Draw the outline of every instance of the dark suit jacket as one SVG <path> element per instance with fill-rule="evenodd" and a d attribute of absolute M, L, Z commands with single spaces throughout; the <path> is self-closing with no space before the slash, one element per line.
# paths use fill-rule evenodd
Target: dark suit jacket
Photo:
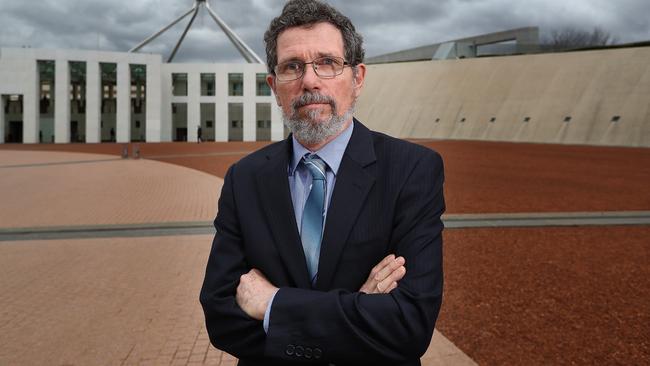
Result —
<path fill-rule="evenodd" d="M 210 255 L 200 299 L 205 313 L 207 329 L 213 345 L 240 358 L 240 365 L 328 364 L 419 365 L 419 359 L 428 347 L 441 304 L 443 287 L 442 264 L 442 224 L 440 217 L 444 210 L 442 159 L 433 150 L 371 131 L 355 120 L 354 130 L 341 162 L 326 220 L 315 289 L 311 287 L 291 200 L 287 172 L 292 146 L 290 139 L 270 145 L 244 158 L 229 169 L 222 190 L 215 225 L 217 230 Z M 268 336 L 264 331 L 262 323 L 247 316 L 236 303 L 235 296 L 239 276 L 256 267 L 276 286 L 281 288 L 273 302 Z M 357 292 L 367 278 L 372 267 L 390 253 L 406 257 L 407 274 L 390 294 L 365 294 Z"/>

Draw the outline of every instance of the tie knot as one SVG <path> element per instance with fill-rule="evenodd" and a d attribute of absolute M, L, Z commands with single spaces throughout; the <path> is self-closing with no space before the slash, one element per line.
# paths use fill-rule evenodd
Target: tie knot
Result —
<path fill-rule="evenodd" d="M 304 158 L 304 164 L 308 169 L 312 176 L 312 180 L 325 180 L 326 163 L 319 157 L 315 155 L 306 155 Z"/>

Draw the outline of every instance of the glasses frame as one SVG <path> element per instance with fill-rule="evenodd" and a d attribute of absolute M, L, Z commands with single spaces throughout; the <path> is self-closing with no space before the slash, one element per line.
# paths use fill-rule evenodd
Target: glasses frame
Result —
<path fill-rule="evenodd" d="M 289 82 L 301 79 L 305 75 L 306 69 L 306 65 L 311 64 L 315 74 L 322 79 L 332 79 L 342 74 L 346 66 L 352 67 L 353 66 L 342 57 L 334 56 L 322 56 L 317 58 L 316 58 L 309 62 L 306 62 L 298 60 L 292 60 L 277 64 L 274 68 L 273 72 L 278 82 Z M 318 71 L 318 67 L 316 64 L 317 61 L 326 58 L 334 59 L 342 61 L 343 65 L 339 73 L 330 76 L 326 76 L 320 75 Z M 293 79 L 281 79 L 278 75 L 278 67 L 281 65 L 290 62 L 294 62 L 302 64 L 301 71 L 297 77 Z"/>

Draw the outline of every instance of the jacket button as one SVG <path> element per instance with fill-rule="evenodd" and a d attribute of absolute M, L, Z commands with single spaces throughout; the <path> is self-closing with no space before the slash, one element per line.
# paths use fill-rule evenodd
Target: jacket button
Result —
<path fill-rule="evenodd" d="M 308 347 L 305 347 L 305 349 L 304 354 L 305 358 L 310 359 L 312 358 L 313 352 L 312 348 Z"/>
<path fill-rule="evenodd" d="M 304 348 L 301 346 L 296 346 L 295 349 L 295 356 L 298 357 L 302 357 L 304 354 Z"/>
<path fill-rule="evenodd" d="M 285 351 L 285 352 L 288 356 L 292 356 L 294 353 L 295 349 L 294 345 L 290 345 L 292 344 L 288 345 Z"/>
<path fill-rule="evenodd" d="M 314 348 L 313 351 L 313 355 L 314 359 L 320 359 L 322 354 L 322 350 L 319 348 Z"/>

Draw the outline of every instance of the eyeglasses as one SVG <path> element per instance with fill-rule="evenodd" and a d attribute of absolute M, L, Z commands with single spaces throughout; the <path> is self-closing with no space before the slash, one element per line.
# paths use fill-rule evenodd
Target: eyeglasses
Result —
<path fill-rule="evenodd" d="M 317 76 L 324 79 L 330 79 L 342 74 L 345 66 L 349 66 L 350 64 L 340 57 L 332 56 L 325 56 L 314 59 L 312 62 L 305 62 L 297 60 L 286 61 L 277 65 L 274 70 L 277 80 L 281 82 L 286 82 L 299 79 L 304 76 L 306 64 L 311 64 L 313 69 Z"/>

